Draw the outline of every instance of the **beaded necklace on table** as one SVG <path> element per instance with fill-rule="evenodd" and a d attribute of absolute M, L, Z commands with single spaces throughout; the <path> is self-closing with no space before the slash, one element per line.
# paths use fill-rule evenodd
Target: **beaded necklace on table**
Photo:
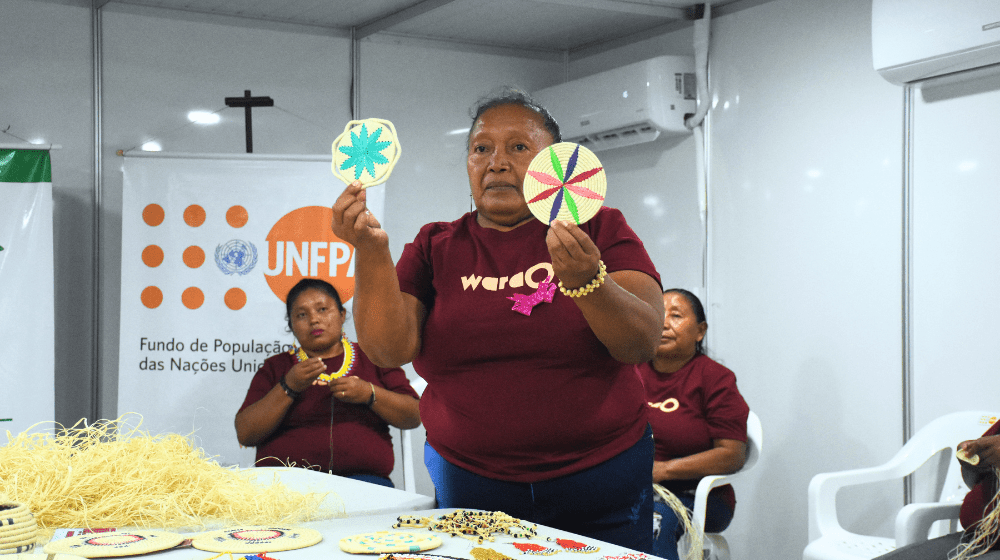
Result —
<path fill-rule="evenodd" d="M 355 354 L 353 346 L 345 334 L 343 334 L 341 340 L 344 352 L 344 358 L 343 363 L 337 372 L 321 374 L 318 379 L 327 382 L 350 374 L 355 362 Z M 303 348 L 294 346 L 289 352 L 297 362 L 301 362 L 309 358 Z"/>

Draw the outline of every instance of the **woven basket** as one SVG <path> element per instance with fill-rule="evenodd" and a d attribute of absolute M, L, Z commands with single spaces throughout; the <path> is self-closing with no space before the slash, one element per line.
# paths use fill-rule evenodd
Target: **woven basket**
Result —
<path fill-rule="evenodd" d="M 0 501 L 0 555 L 20 554 L 33 550 L 38 538 L 38 527 L 33 515 L 24 504 L 8 501 Z"/>

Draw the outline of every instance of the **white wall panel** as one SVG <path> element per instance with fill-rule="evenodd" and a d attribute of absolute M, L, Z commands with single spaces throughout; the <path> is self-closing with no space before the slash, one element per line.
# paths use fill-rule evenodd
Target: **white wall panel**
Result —
<path fill-rule="evenodd" d="M 925 85 L 915 98 L 913 136 L 914 163 L 913 172 L 913 285 L 913 364 L 914 428 L 918 429 L 938 416 L 958 410 L 978 409 L 1000 411 L 1000 375 L 996 374 L 1000 356 L 998 317 L 1000 313 L 1000 219 L 1000 193 L 996 187 L 1000 166 L 997 156 L 1000 145 L 996 132 L 1000 126 L 1000 77 L 993 75 L 937 86 Z"/>
<path fill-rule="evenodd" d="M 120 277 L 121 159 L 114 152 L 137 147 L 147 140 L 159 140 L 164 151 L 200 153 L 245 153 L 244 111 L 236 108 L 225 108 L 224 97 L 240 97 L 247 88 L 256 96 L 271 96 L 275 107 L 253 109 L 253 151 L 262 154 L 330 154 L 331 144 L 350 117 L 350 43 L 348 38 L 317 33 L 315 29 L 226 18 L 207 18 L 174 11 L 110 4 L 103 9 L 104 90 L 103 247 L 104 290 L 102 294 L 104 383 L 102 415 L 114 417 L 116 403 Z M 187 120 L 187 112 L 194 110 L 221 110 L 222 122 L 213 126 L 194 125 Z M 280 323 L 282 316 L 269 319 Z"/>
<path fill-rule="evenodd" d="M 901 92 L 871 70 L 869 1 L 779 0 L 719 18 L 713 26 L 711 66 L 713 101 L 710 130 L 710 347 L 737 374 L 742 392 L 762 420 L 766 442 L 753 487 L 736 490 L 740 504 L 728 535 L 736 558 L 796 558 L 807 543 L 807 485 L 816 473 L 876 464 L 890 457 L 901 445 L 901 286 Z M 841 522 L 853 530 L 887 535 L 893 526 L 884 517 L 901 504 L 899 485 L 842 493 Z"/>
<path fill-rule="evenodd" d="M 25 140 L 59 144 L 63 148 L 51 151 L 53 196 L 53 233 L 55 268 L 55 420 L 70 425 L 89 414 L 91 406 L 91 364 L 93 357 L 93 258 L 93 139 L 91 13 L 89 7 L 66 2 L 59 4 L 29 0 L 3 0 L 0 10 L 0 99 L 3 106 L 0 127 Z M 17 142 L 17 138 L 0 133 L 0 142 Z"/>

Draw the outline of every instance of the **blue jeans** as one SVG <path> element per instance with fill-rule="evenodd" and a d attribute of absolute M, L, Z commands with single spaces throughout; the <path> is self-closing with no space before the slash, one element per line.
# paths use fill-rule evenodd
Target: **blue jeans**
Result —
<path fill-rule="evenodd" d="M 344 476 L 347 478 L 389 487 L 394 488 L 393 482 L 388 478 L 372 474 L 365 474 L 359 474 Z"/>
<path fill-rule="evenodd" d="M 647 553 L 651 552 L 652 540 L 651 532 L 653 504 L 651 480 L 654 448 L 651 429 L 647 427 L 646 434 L 632 447 L 599 465 L 566 476 L 534 483 L 509 482 L 487 478 L 453 465 L 439 455 L 429 444 L 425 444 L 424 460 L 436 490 L 437 507 L 442 508 L 464 508 L 503 512 L 516 518 L 547 526 Z"/>
<path fill-rule="evenodd" d="M 665 503 L 658 501 L 653 503 L 655 512 L 661 514 L 660 530 L 653 540 L 652 553 L 656 556 L 669 560 L 679 560 L 679 554 L 677 544 L 680 537 L 684 532 L 684 527 L 671 508 Z M 705 531 L 711 533 L 721 532 L 727 528 L 733 517 L 734 513 L 725 502 L 716 495 L 710 493 L 707 502 Z M 677 496 L 684 505 L 691 511 L 694 507 L 694 494 L 685 492 Z"/>

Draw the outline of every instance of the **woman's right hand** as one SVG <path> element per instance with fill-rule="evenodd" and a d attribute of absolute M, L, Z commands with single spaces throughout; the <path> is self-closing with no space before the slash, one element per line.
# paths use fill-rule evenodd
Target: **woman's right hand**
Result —
<path fill-rule="evenodd" d="M 996 467 L 1000 466 L 1000 435 L 993 435 L 963 442 L 958 445 L 958 449 L 964 451 L 968 456 L 977 455 L 979 458 L 979 463 L 973 468 L 983 469 Z"/>
<path fill-rule="evenodd" d="M 354 181 L 343 192 L 332 207 L 333 213 L 332 229 L 335 235 L 342 240 L 348 242 L 355 248 L 388 247 L 388 237 L 378 221 L 366 207 L 366 192 L 359 181 Z"/>
<path fill-rule="evenodd" d="M 326 367 L 322 359 L 315 357 L 298 363 L 293 366 L 285 376 L 285 382 L 293 391 L 302 392 L 306 390 L 312 384 L 317 381 L 318 377 L 326 371 Z"/>

